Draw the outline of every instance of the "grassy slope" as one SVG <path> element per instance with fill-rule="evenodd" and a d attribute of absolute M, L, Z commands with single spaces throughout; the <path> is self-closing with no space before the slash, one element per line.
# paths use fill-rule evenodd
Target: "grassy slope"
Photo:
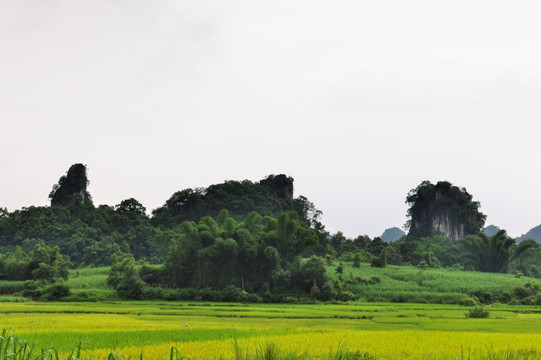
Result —
<path fill-rule="evenodd" d="M 360 268 L 345 266 L 342 277 L 347 283 L 345 289 L 361 295 L 363 300 L 372 301 L 449 303 L 461 303 L 468 300 L 471 293 L 513 294 L 514 289 L 528 283 L 541 287 L 541 279 L 537 279 L 524 277 L 518 278 L 510 274 L 502 274 L 469 272 L 447 269 L 429 269 L 423 270 L 410 266 L 388 266 L 384 268 L 373 268 L 366 264 L 361 264 Z M 372 277 L 377 277 L 382 281 L 374 285 L 366 285 L 358 281 L 358 277 L 364 280 L 368 280 Z M 328 271 L 336 276 L 336 266 L 329 266 Z"/>

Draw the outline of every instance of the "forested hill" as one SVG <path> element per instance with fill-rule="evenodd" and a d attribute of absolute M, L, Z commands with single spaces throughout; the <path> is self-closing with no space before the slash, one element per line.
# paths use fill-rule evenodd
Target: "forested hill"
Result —
<path fill-rule="evenodd" d="M 294 210 L 298 212 L 301 217 L 307 220 L 314 219 L 318 214 L 313 205 L 304 197 L 293 198 L 294 182 L 293 178 L 282 174 L 278 175 L 271 175 L 260 181 L 255 183 L 248 180 L 240 181 L 226 181 L 220 184 L 212 185 L 207 188 L 185 189 L 174 193 L 163 206 L 152 211 L 152 224 L 166 228 L 171 228 L 186 220 L 197 221 L 205 216 L 216 217 L 222 209 L 227 209 L 232 217 L 238 220 L 242 220 L 251 212 L 256 212 L 263 216 L 277 216 L 283 212 Z"/>
<path fill-rule="evenodd" d="M 120 257 L 133 256 L 137 259 L 145 259 L 153 263 L 162 263 L 172 242 L 177 241 L 182 232 L 180 225 L 185 221 L 199 222 L 202 217 L 209 216 L 217 217 L 220 210 L 227 209 L 231 218 L 241 221 L 252 211 L 264 217 L 278 218 L 281 213 L 295 211 L 302 226 L 318 228 L 318 237 L 324 240 L 327 236 L 321 223 L 317 220 L 320 213 L 304 196 L 293 197 L 293 178 L 283 175 L 271 175 L 256 183 L 249 181 L 228 181 L 202 189 L 188 189 L 177 192 L 161 207 L 152 212 L 152 216 L 148 215 L 145 207 L 134 198 L 127 199 L 114 206 L 106 205 L 95 206 L 86 188 L 89 182 L 86 176 L 86 167 L 82 164 L 74 164 L 50 192 L 51 206 L 25 208 L 11 212 L 0 208 L 0 253 L 15 253 L 19 248 L 21 256 L 28 254 L 39 244 L 59 247 L 61 253 L 68 256 L 75 266 L 110 264 L 112 254 Z"/>
<path fill-rule="evenodd" d="M 517 242 L 520 242 L 527 239 L 532 239 L 539 243 L 541 243 L 541 225 L 539 225 L 533 228 L 525 234 L 517 238 Z"/>

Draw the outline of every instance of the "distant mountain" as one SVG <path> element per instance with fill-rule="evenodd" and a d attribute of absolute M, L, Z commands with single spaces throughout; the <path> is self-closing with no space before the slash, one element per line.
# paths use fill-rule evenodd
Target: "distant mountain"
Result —
<path fill-rule="evenodd" d="M 403 232 L 400 228 L 394 227 L 385 230 L 381 236 L 381 239 L 386 242 L 393 242 L 399 240 L 402 236 L 406 235 L 404 231 Z"/>
<path fill-rule="evenodd" d="M 525 234 L 521 236 L 516 239 L 517 243 L 527 239 L 532 239 L 539 243 L 541 243 L 541 225 L 539 225 L 533 228 Z"/>
<path fill-rule="evenodd" d="M 488 226 L 482 230 L 486 235 L 491 236 L 495 235 L 497 232 L 501 230 L 500 227 L 494 225 L 490 225 Z"/>

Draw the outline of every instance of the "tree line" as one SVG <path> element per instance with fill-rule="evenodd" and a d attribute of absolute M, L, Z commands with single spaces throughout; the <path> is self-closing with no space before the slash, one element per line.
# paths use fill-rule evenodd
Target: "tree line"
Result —
<path fill-rule="evenodd" d="M 228 181 L 202 189 L 187 189 L 176 192 L 160 207 L 147 214 L 146 208 L 134 198 L 125 199 L 115 206 L 103 205 L 95 206 L 87 190 L 86 165 L 74 164 L 50 192 L 51 206 L 25 208 L 11 212 L 0 208 L 0 279 L 27 280 L 26 293 L 36 295 L 63 292 L 62 281 L 66 279 L 68 266 L 82 267 L 112 265 L 108 283 L 126 298 L 154 298 L 167 297 L 159 289 L 184 289 L 184 295 L 173 295 L 179 298 L 196 296 L 218 299 L 238 297 L 243 294 L 271 300 L 284 299 L 285 294 L 308 293 L 323 299 L 349 299 L 355 296 L 342 291 L 341 283 L 327 273 L 326 266 L 338 260 L 338 272 L 346 262 L 358 267 L 362 262 L 384 268 L 387 264 L 416 266 L 420 268 L 442 267 L 489 272 L 509 272 L 541 278 L 541 250 L 534 240 L 525 240 L 518 244 L 502 230 L 489 237 L 481 231 L 487 217 L 478 210 L 480 206 L 466 190 L 445 182 L 432 183 L 425 181 L 407 194 L 406 202 L 409 206 L 408 234 L 397 241 L 390 243 L 363 235 L 350 240 L 340 232 L 330 235 L 320 220 L 321 212 L 305 196 L 293 197 L 293 179 L 285 175 L 271 175 L 259 182 L 243 181 Z M 449 238 L 448 234 L 461 234 L 459 239 Z"/>

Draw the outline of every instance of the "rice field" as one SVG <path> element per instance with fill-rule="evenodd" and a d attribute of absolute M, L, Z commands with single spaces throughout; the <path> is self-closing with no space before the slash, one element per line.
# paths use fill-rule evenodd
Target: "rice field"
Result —
<path fill-rule="evenodd" d="M 467 319 L 465 314 L 469 308 L 455 305 L 368 303 L 341 305 L 308 304 L 304 305 L 171 302 L 48 303 L 10 302 L 0 304 L 0 327 L 41 349 L 57 348 L 61 358 L 66 358 L 81 343 L 81 359 L 106 359 L 112 354 L 121 359 L 375 359 L 541 359 L 541 307 L 495 305 L 489 308 L 491 316 L 487 319 Z"/>

